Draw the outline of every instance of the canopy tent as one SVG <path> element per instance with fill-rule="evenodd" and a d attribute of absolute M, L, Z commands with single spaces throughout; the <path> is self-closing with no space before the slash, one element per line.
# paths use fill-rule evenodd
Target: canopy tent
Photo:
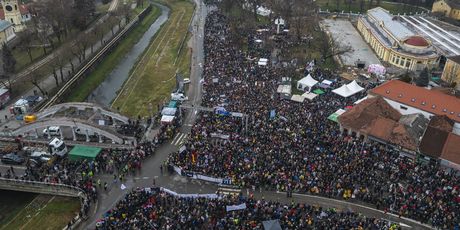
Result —
<path fill-rule="evenodd" d="M 338 122 L 338 117 L 344 113 L 345 113 L 346 110 L 342 109 L 338 109 L 338 110 L 329 116 L 328 119 L 335 122 Z"/>
<path fill-rule="evenodd" d="M 291 100 L 296 102 L 300 102 L 300 103 L 304 102 L 305 98 L 300 95 L 292 95 Z"/>
<path fill-rule="evenodd" d="M 163 115 L 161 119 L 161 123 L 165 124 L 169 124 L 172 123 L 173 119 L 174 121 L 174 116 L 167 115 Z"/>
<path fill-rule="evenodd" d="M 166 107 L 165 109 L 164 107 L 161 113 L 163 115 L 170 115 L 174 116 L 176 114 L 177 108 L 172 108 Z"/>
<path fill-rule="evenodd" d="M 302 94 L 302 98 L 303 97 L 311 101 L 316 97 L 319 95 L 314 93 L 307 93 L 309 92 Z"/>
<path fill-rule="evenodd" d="M 305 90 L 308 86 L 308 88 L 307 90 L 310 91 L 312 87 L 318 83 L 318 81 L 312 78 L 310 74 L 308 74 L 308 75 L 297 82 L 297 88 L 301 90 Z"/>
<path fill-rule="evenodd" d="M 352 81 L 351 83 L 344 85 L 338 88 L 333 90 L 332 92 L 346 98 L 347 97 L 349 97 L 364 90 L 364 88 L 358 85 L 356 81 Z"/>
<path fill-rule="evenodd" d="M 290 95 L 291 93 L 291 85 L 279 85 L 277 89 L 277 93 L 288 94 Z"/>
<path fill-rule="evenodd" d="M 326 93 L 320 89 L 317 89 L 312 92 L 315 94 L 320 95 Z"/>
<path fill-rule="evenodd" d="M 102 148 L 87 146 L 76 145 L 70 152 L 69 155 L 69 159 L 73 161 L 86 160 L 92 161 L 95 160 L 95 159 L 102 150 Z"/>
<path fill-rule="evenodd" d="M 321 82 L 321 83 L 326 85 L 330 85 L 334 82 L 326 79 Z"/>

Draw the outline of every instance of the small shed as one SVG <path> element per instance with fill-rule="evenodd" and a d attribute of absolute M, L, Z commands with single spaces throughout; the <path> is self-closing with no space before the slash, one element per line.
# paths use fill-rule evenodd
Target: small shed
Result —
<path fill-rule="evenodd" d="M 69 155 L 69 159 L 73 161 L 88 160 L 90 161 L 95 160 L 95 159 L 101 151 L 102 149 L 98 147 L 76 145 L 70 152 Z"/>

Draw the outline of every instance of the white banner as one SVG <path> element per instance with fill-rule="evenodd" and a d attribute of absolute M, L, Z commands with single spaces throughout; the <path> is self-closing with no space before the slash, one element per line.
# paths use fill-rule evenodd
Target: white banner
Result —
<path fill-rule="evenodd" d="M 179 197 L 182 198 L 203 198 L 212 199 L 216 199 L 218 198 L 217 194 L 179 194 L 173 191 L 162 187 L 161 190 L 162 191 L 167 193 L 173 196 Z"/>
<path fill-rule="evenodd" d="M 241 210 L 246 209 L 246 205 L 244 202 L 243 204 L 237 205 L 226 206 L 226 210 L 227 212 L 232 211 Z"/>
<path fill-rule="evenodd" d="M 217 133 L 211 133 L 211 137 L 214 138 L 218 138 L 227 140 L 228 138 L 229 140 L 230 135 L 223 134 Z"/>
<path fill-rule="evenodd" d="M 223 179 L 219 178 L 215 178 L 202 175 L 198 175 L 200 174 L 196 175 L 196 179 L 199 179 L 215 183 L 217 183 L 221 184 L 223 181 Z"/>
<path fill-rule="evenodd" d="M 178 172 L 179 175 L 183 175 L 181 173 L 181 169 L 179 167 L 175 166 L 172 168 L 174 168 L 174 172 L 175 170 L 177 174 Z"/>

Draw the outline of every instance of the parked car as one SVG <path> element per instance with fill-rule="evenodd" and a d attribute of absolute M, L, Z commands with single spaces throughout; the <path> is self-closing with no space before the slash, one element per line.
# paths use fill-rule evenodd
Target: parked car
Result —
<path fill-rule="evenodd" d="M 49 127 L 44 129 L 43 131 L 43 135 L 44 137 L 48 136 L 48 134 L 51 136 L 59 136 L 60 134 L 60 127 L 58 126 L 51 126 Z"/>
<path fill-rule="evenodd" d="M 189 78 L 184 78 L 183 81 L 184 84 L 187 84 L 191 82 Z"/>
<path fill-rule="evenodd" d="M 30 158 L 41 162 L 44 163 L 48 162 L 52 157 L 52 155 L 47 152 L 41 151 L 35 151 L 37 152 L 33 152 L 30 156 Z"/>
<path fill-rule="evenodd" d="M 1 162 L 5 163 L 6 164 L 21 164 L 25 162 L 25 159 L 22 157 L 13 153 L 10 153 L 5 155 L 1 158 Z"/>

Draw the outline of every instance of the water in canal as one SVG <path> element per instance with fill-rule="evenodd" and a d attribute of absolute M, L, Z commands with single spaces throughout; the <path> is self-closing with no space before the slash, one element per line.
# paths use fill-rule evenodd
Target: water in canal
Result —
<path fill-rule="evenodd" d="M 161 26 L 167 21 L 169 14 L 169 8 L 159 4 L 155 4 L 160 8 L 161 14 L 145 33 L 142 37 L 125 56 L 101 84 L 88 96 L 87 101 L 92 102 L 106 106 L 110 107 L 111 103 L 116 97 L 118 92 L 121 88 L 123 84 L 127 79 L 130 71 L 133 67 L 139 57 L 148 46 L 153 36 L 157 33 Z"/>

